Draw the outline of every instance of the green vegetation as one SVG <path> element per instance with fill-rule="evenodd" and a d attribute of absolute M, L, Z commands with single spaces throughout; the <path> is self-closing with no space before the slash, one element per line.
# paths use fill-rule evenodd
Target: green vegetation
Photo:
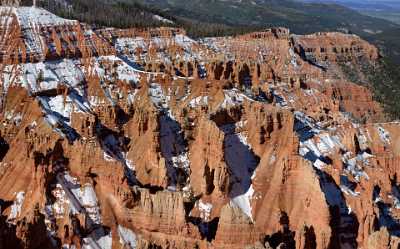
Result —
<path fill-rule="evenodd" d="M 382 11 L 377 11 L 368 10 L 364 11 L 360 11 L 362 14 L 370 16 L 387 20 L 395 23 L 400 25 L 400 14 L 398 10 L 392 11 L 386 11 L 388 10 Z"/>
<path fill-rule="evenodd" d="M 239 34 L 243 34 L 250 31 L 263 29 L 261 27 L 245 25 L 240 25 L 232 26 L 224 23 L 201 21 L 184 17 L 177 17 L 170 13 L 148 5 L 141 4 L 135 1 L 117 1 L 95 0 L 72 0 L 68 5 L 65 1 L 57 0 L 40 1 L 40 5 L 53 13 L 68 19 L 76 19 L 93 25 L 99 27 L 106 27 L 129 28 L 135 27 L 144 28 L 165 26 L 182 27 L 187 31 L 189 35 L 193 37 L 218 36 L 232 35 Z M 24 0 L 23 5 L 32 5 L 32 0 Z M 167 22 L 159 20 L 154 16 L 165 18 Z"/>
<path fill-rule="evenodd" d="M 159 15 L 167 19 L 175 19 L 153 8 L 140 5 L 136 3 L 112 2 L 95 0 L 72 0 L 70 5 L 58 0 L 48 0 L 40 3 L 43 7 L 60 16 L 71 19 L 76 19 L 86 23 L 93 24 L 100 27 L 104 26 L 109 27 L 118 27 L 122 28 L 137 27 L 152 27 L 169 25 L 154 18 L 154 15 Z"/>
<path fill-rule="evenodd" d="M 400 103 L 399 99 L 400 89 L 400 75 L 399 66 L 391 61 L 387 58 L 383 58 L 379 66 L 372 68 L 366 68 L 365 72 L 369 78 L 369 81 L 372 85 L 374 92 L 374 96 L 378 102 L 382 103 L 385 110 L 393 119 L 400 119 Z"/>
<path fill-rule="evenodd" d="M 363 32 L 362 29 L 379 30 L 389 28 L 388 22 L 361 15 L 357 12 L 347 8 L 331 4 L 312 4 L 295 2 L 288 0 L 258 0 L 227 1 L 205 0 L 193 0 L 189 1 L 183 0 L 130 0 L 134 2 L 139 2 L 144 5 L 157 7 L 175 16 L 187 18 L 209 23 L 221 23 L 233 26 L 243 25 L 260 26 L 283 26 L 290 27 L 295 33 L 305 33 L 330 30 L 336 30 L 339 28 Z"/>
<path fill-rule="evenodd" d="M 365 86 L 372 89 L 374 100 L 382 104 L 385 111 L 390 119 L 400 119 L 400 102 L 398 98 L 400 91 L 400 72 L 398 69 L 398 65 L 392 61 L 387 57 L 383 57 L 378 65 L 374 65 L 362 58 L 355 63 L 344 63 L 340 64 L 342 72 L 343 72 L 349 81 Z"/>

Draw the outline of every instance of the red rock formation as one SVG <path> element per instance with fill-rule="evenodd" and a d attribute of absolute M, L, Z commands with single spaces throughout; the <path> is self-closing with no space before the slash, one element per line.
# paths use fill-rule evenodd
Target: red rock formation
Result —
<path fill-rule="evenodd" d="M 336 33 L 324 33 L 304 36 L 292 35 L 287 29 L 278 28 L 236 37 L 204 39 L 200 42 L 190 39 L 183 30 L 170 28 L 121 30 L 112 28 L 94 31 L 87 25 L 74 21 L 61 19 L 41 9 L 7 8 L 0 9 L 2 20 L 0 31 L 2 52 L 1 57 L 0 172 L 0 248 L 97 248 L 289 248 L 304 249 L 319 248 L 397 248 L 399 232 L 400 185 L 397 174 L 400 149 L 399 123 L 384 123 L 385 117 L 379 104 L 374 102 L 370 90 L 347 79 L 342 62 L 358 68 L 362 62 L 374 67 L 379 57 L 376 48 L 355 36 Z M 33 21 L 34 15 L 41 15 L 42 19 Z"/>

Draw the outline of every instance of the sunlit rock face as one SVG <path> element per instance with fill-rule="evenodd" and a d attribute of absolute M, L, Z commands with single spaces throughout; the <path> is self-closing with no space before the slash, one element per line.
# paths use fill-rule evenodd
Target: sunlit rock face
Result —
<path fill-rule="evenodd" d="M 272 248 L 320 249 L 329 248 L 397 248 L 399 234 L 400 184 L 397 176 L 400 151 L 400 128 L 398 122 L 387 123 L 381 107 L 373 100 L 371 91 L 344 78 L 343 63 L 358 66 L 362 63 L 374 66 L 379 58 L 376 48 L 356 36 L 337 33 L 325 33 L 302 36 L 290 34 L 289 30 L 280 28 L 234 37 L 191 39 L 180 29 L 162 28 L 145 30 L 95 29 L 73 20 L 65 20 L 39 8 L 23 7 L 0 7 L 1 112 L 0 135 L 0 248 L 99 248 L 106 249 L 129 248 Z"/>

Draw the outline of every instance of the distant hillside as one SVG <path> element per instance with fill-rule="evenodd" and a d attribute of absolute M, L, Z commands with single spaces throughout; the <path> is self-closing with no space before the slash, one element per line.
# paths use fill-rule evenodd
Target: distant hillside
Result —
<path fill-rule="evenodd" d="M 100 27 L 116 27 L 120 28 L 141 27 L 153 27 L 166 26 L 183 27 L 193 37 L 216 36 L 232 35 L 237 34 L 242 34 L 253 30 L 262 29 L 262 27 L 256 27 L 253 25 L 228 25 L 222 22 L 210 22 L 198 20 L 195 18 L 187 18 L 184 16 L 176 16 L 171 12 L 162 10 L 157 6 L 142 4 L 140 2 L 132 0 L 48 0 L 40 2 L 40 6 L 64 18 L 75 19 Z M 21 5 L 32 5 L 32 0 L 23 0 Z"/>
<path fill-rule="evenodd" d="M 169 25 L 173 25 L 174 20 L 170 20 L 171 17 L 167 16 L 153 8 L 144 6 L 136 3 L 126 3 L 118 1 L 96 0 L 48 0 L 48 1 L 39 2 L 41 6 L 58 15 L 73 19 L 77 19 L 84 22 L 100 26 L 129 27 L 151 27 Z M 25 5 L 30 5 L 32 1 L 30 0 L 24 0 Z"/>
<path fill-rule="evenodd" d="M 384 19 L 395 23 L 400 24 L 400 1 L 392 0 L 378 0 L 380 1 L 374 0 L 301 0 L 304 2 L 330 3 L 336 3 L 353 9 L 365 15 Z"/>
<path fill-rule="evenodd" d="M 246 0 L 239 1 L 235 0 L 194 0 L 190 1 L 178 0 L 136 0 L 145 5 L 158 7 L 167 12 L 176 16 L 188 18 L 208 22 L 214 22 L 223 23 L 229 25 L 283 26 L 289 26 L 295 33 L 306 33 L 318 31 L 345 29 L 361 34 L 367 34 L 372 32 L 379 32 L 396 26 L 386 21 L 361 15 L 357 12 L 348 8 L 333 4 L 317 4 L 303 3 L 285 0 L 278 1 L 274 0 L 260 0 L 256 1 Z"/>

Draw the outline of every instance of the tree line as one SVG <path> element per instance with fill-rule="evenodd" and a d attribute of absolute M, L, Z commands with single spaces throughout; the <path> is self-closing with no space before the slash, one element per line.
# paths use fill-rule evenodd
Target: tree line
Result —
<path fill-rule="evenodd" d="M 179 27 L 183 28 L 187 31 L 189 36 L 196 38 L 201 37 L 208 37 L 234 35 L 243 34 L 251 31 L 260 30 L 262 27 L 246 26 L 230 26 L 226 24 L 216 23 L 211 20 L 204 22 L 200 22 L 195 20 L 173 16 L 165 11 L 142 5 L 136 2 L 126 1 L 127 2 L 115 1 L 87 0 L 44 0 L 38 1 L 38 5 L 59 16 L 69 19 L 75 19 L 92 25 L 96 28 L 106 27 L 125 28 L 148 28 L 165 26 L 170 27 Z M 32 0 L 22 0 L 20 5 L 32 6 Z M 155 14 L 173 22 L 163 22 L 154 18 Z"/>

